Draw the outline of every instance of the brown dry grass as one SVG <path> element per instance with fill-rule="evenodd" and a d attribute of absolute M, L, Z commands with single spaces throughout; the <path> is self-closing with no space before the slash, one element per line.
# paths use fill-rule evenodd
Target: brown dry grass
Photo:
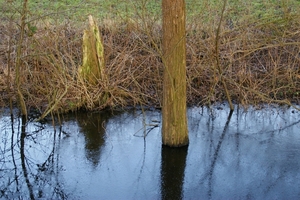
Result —
<path fill-rule="evenodd" d="M 163 66 L 160 58 L 161 28 L 159 23 L 151 23 L 146 27 L 137 22 L 132 21 L 116 22 L 107 20 L 101 23 L 100 27 L 104 40 L 108 80 L 94 85 L 89 85 L 78 78 L 77 73 L 82 57 L 82 35 L 84 27 L 79 27 L 69 22 L 53 25 L 47 22 L 37 23 L 38 31 L 34 34 L 27 34 L 22 49 L 22 90 L 28 107 L 33 108 L 45 113 L 52 111 L 64 112 L 81 108 L 96 110 L 108 107 L 145 106 L 161 107 L 162 94 L 162 78 Z M 233 26 L 227 22 L 222 23 L 220 38 L 219 55 L 215 51 L 215 30 L 209 26 L 199 27 L 196 22 L 189 22 L 187 29 L 187 97 L 189 106 L 208 104 L 212 102 L 226 100 L 220 80 L 220 76 L 216 71 L 216 56 L 219 56 L 223 73 L 222 75 L 227 84 L 231 96 L 235 103 L 239 103 L 243 105 L 265 103 L 300 103 L 300 23 L 297 16 L 291 16 L 281 21 L 276 20 L 260 21 L 246 21 L 242 24 Z M 9 96 L 16 103 L 16 93 L 14 85 L 14 62 L 18 31 L 17 27 L 9 28 L 9 23 L 3 23 L 0 28 L 0 60 L 0 106 L 8 106 Z M 8 80 L 8 64 L 9 42 L 10 38 L 12 42 L 10 55 L 12 59 L 10 76 Z M 7 88 L 8 84 L 10 89 L 9 94 Z"/>

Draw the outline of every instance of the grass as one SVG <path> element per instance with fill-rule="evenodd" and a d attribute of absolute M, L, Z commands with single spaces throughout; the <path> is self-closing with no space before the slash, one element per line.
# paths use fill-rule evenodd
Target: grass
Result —
<path fill-rule="evenodd" d="M 69 20 L 82 22 L 86 20 L 88 14 L 91 14 L 99 19 L 110 18 L 114 19 L 120 17 L 122 18 L 127 17 L 133 17 L 139 12 L 145 11 L 152 16 L 156 16 L 161 14 L 161 0 L 109 0 L 111 1 L 103 0 L 54 0 L 50 1 L 44 0 L 38 1 L 29 1 L 29 7 L 31 16 L 43 18 L 43 16 L 48 16 L 54 18 L 58 18 L 61 20 Z M 237 0 L 229 0 L 227 8 L 227 15 L 236 20 L 246 16 L 257 17 L 262 18 L 272 16 L 277 13 L 278 14 L 288 12 L 297 12 L 300 5 L 300 1 L 294 0 L 257 0 L 253 1 Z M 210 16 L 207 19 L 198 19 L 204 21 L 212 18 L 211 16 L 217 16 L 217 13 L 220 12 L 220 6 L 223 1 L 221 0 L 186 0 L 187 13 L 188 18 L 202 16 Z M 2 8 L 2 14 L 5 13 L 10 15 L 21 8 L 22 1 L 6 0 L 0 0 L 0 4 Z M 13 2 L 10 5 L 6 2 Z"/>
<path fill-rule="evenodd" d="M 62 112 L 84 108 L 89 110 L 140 105 L 160 107 L 162 96 L 162 75 L 163 67 L 161 61 L 161 30 L 160 1 L 156 0 L 78 0 L 42 1 L 30 1 L 28 20 L 22 55 L 22 90 L 28 107 L 38 110 L 42 113 L 55 111 Z M 299 56 L 300 48 L 300 24 L 299 20 L 300 2 L 295 0 L 257 0 L 253 1 L 237 0 L 229 0 L 225 12 L 225 18 L 222 23 L 219 38 L 219 53 L 215 51 L 216 28 L 219 22 L 220 11 L 222 0 L 186 0 L 187 8 L 187 74 L 188 102 L 189 106 L 208 104 L 213 102 L 226 100 L 220 79 L 220 75 L 225 80 L 231 96 L 235 103 L 246 105 L 250 104 L 257 105 L 261 103 L 274 103 L 283 104 L 300 103 L 300 61 Z M 21 7 L 20 0 L 13 3 L 5 3 L 9 0 L 0 0 L 1 14 L 0 37 L 3 38 L 0 42 L 0 105 L 7 106 L 10 98 L 16 103 L 16 93 L 14 83 L 14 67 L 15 51 L 18 40 L 19 11 Z M 104 41 L 106 61 L 106 72 L 109 78 L 107 83 L 100 82 L 95 85 L 89 85 L 78 79 L 77 72 L 82 62 L 82 33 L 86 27 L 88 13 L 97 18 Z M 216 60 L 218 56 L 223 74 L 216 73 Z M 103 95 L 108 95 L 104 103 L 101 99 Z"/>

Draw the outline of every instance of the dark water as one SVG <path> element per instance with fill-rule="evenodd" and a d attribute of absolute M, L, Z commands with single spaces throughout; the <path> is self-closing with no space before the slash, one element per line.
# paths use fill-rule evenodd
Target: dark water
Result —
<path fill-rule="evenodd" d="M 0 131 L 1 136 L 0 145 L 0 199 L 7 199 L 186 199 L 300 199 L 300 112 L 292 108 L 269 107 L 259 110 L 250 108 L 246 111 L 237 107 L 231 116 L 226 105 L 217 105 L 212 109 L 204 108 L 189 108 L 188 114 L 190 145 L 185 148 L 175 149 L 161 146 L 161 115 L 159 111 L 136 111 L 113 113 L 79 113 L 61 117 L 62 126 L 48 122 L 39 123 L 32 121 L 22 124 L 22 119 L 16 117 L 12 119 L 5 110 L 0 113 Z"/>

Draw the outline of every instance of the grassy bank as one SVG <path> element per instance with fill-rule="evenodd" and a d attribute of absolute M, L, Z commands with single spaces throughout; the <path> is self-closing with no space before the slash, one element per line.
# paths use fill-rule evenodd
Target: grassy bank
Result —
<path fill-rule="evenodd" d="M 91 110 L 115 107 L 142 105 L 160 107 L 162 96 L 161 31 L 160 1 L 156 0 L 146 1 L 130 0 L 98 1 L 94 0 L 78 1 L 65 0 L 61 1 L 44 1 L 30 2 L 25 38 L 22 47 L 22 62 L 21 87 L 27 107 L 37 109 L 41 112 L 54 111 L 64 112 L 81 108 Z M 222 1 L 205 1 L 187 0 L 188 21 L 187 26 L 187 71 L 188 105 L 201 105 L 226 100 L 222 86 L 219 80 L 223 76 L 234 101 L 243 105 L 265 103 L 277 103 L 281 104 L 300 103 L 300 27 L 299 16 L 300 6 L 298 1 L 291 0 L 271 1 L 254 1 L 250 2 L 242 0 L 229 1 L 225 11 L 225 18 L 222 22 L 220 35 L 216 36 L 216 28 L 219 23 Z M 19 22 L 21 5 L 17 3 L 0 0 L 1 9 L 0 40 L 0 82 L 1 106 L 8 106 L 9 99 L 16 104 L 15 71 L 15 63 L 19 32 L 18 26 Z M 95 85 L 89 85 L 77 78 L 78 67 L 82 64 L 82 33 L 86 27 L 88 14 L 92 14 L 97 17 L 104 41 L 105 47 L 107 82 L 100 82 Z M 218 62 L 222 70 L 221 75 L 216 70 Z M 108 94 L 108 98 L 104 101 L 101 97 Z M 216 37 L 219 41 L 216 49 Z"/>

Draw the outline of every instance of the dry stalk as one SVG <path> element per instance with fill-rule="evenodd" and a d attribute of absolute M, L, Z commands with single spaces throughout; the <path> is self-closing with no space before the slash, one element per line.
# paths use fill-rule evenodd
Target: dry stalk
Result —
<path fill-rule="evenodd" d="M 16 83 L 18 98 L 21 110 L 21 112 L 23 116 L 27 116 L 27 110 L 26 105 L 22 91 L 21 87 L 21 83 L 22 84 L 20 79 L 21 77 L 21 58 L 23 42 L 25 31 L 26 22 L 27 8 L 27 0 L 24 0 L 21 15 L 20 33 L 19 40 L 17 45 L 16 60 Z"/>
<path fill-rule="evenodd" d="M 148 19 L 146 13 L 138 19 L 126 19 L 126 21 L 110 21 L 100 26 L 104 41 L 106 65 L 107 83 L 100 82 L 93 86 L 82 82 L 78 77 L 77 71 L 82 62 L 82 45 L 81 40 L 83 27 L 79 27 L 71 22 L 54 24 L 42 19 L 36 22 L 37 32 L 31 36 L 25 34 L 21 44 L 19 39 L 20 35 L 14 26 L 7 32 L 0 31 L 0 38 L 9 38 L 12 40 L 0 40 L 0 59 L 1 71 L 7 65 L 24 67 L 18 72 L 20 76 L 19 82 L 20 90 L 27 108 L 36 109 L 43 113 L 51 113 L 66 112 L 79 109 L 96 110 L 100 109 L 141 105 L 161 108 L 162 86 L 162 74 L 163 68 L 160 56 L 160 38 L 161 26 L 159 22 Z M 266 103 L 275 103 L 291 105 L 300 104 L 300 61 L 299 57 L 300 47 L 299 16 L 294 15 L 284 20 L 256 20 L 246 17 L 229 26 L 227 22 L 231 7 L 229 2 L 228 8 L 221 21 L 211 13 L 211 19 L 207 22 L 199 22 L 199 16 L 194 18 L 198 19 L 187 24 L 187 98 L 188 106 L 208 104 L 211 102 L 228 100 L 228 95 L 232 98 L 232 102 L 244 105 Z M 4 72 L 0 71 L 1 82 L 0 88 L 6 88 L 0 91 L 3 98 L 0 102 L 9 103 L 9 96 L 16 103 L 17 94 L 17 80 L 15 74 L 17 68 L 11 67 Z M 21 59 L 18 65 L 15 52 L 20 45 L 24 48 L 18 55 Z M 108 94 L 106 102 L 101 101 L 101 97 Z M 226 94 L 222 80 L 230 93 Z M 1 24 L 0 29 L 5 30 L 6 26 Z M 143 23 L 142 18 L 149 21 Z M 219 31 L 213 29 L 217 26 Z M 12 82 L 16 83 L 13 88 Z M 1 52 L 5 49 L 5 53 Z"/>
<path fill-rule="evenodd" d="M 216 35 L 215 43 L 216 59 L 216 63 L 218 74 L 219 77 L 224 89 L 224 91 L 226 95 L 230 108 L 231 112 L 232 111 L 234 110 L 234 106 L 233 106 L 229 92 L 227 88 L 226 82 L 225 81 L 223 77 L 223 70 L 220 63 L 219 52 L 219 41 L 221 26 L 223 19 L 224 14 L 227 2 L 227 0 L 224 0 L 224 1 L 221 13 L 220 19 L 217 30 Z M 219 78 L 215 76 L 216 81 L 217 83 Z M 213 88 L 215 87 L 214 85 Z M 213 90 L 214 92 L 214 89 Z"/>

